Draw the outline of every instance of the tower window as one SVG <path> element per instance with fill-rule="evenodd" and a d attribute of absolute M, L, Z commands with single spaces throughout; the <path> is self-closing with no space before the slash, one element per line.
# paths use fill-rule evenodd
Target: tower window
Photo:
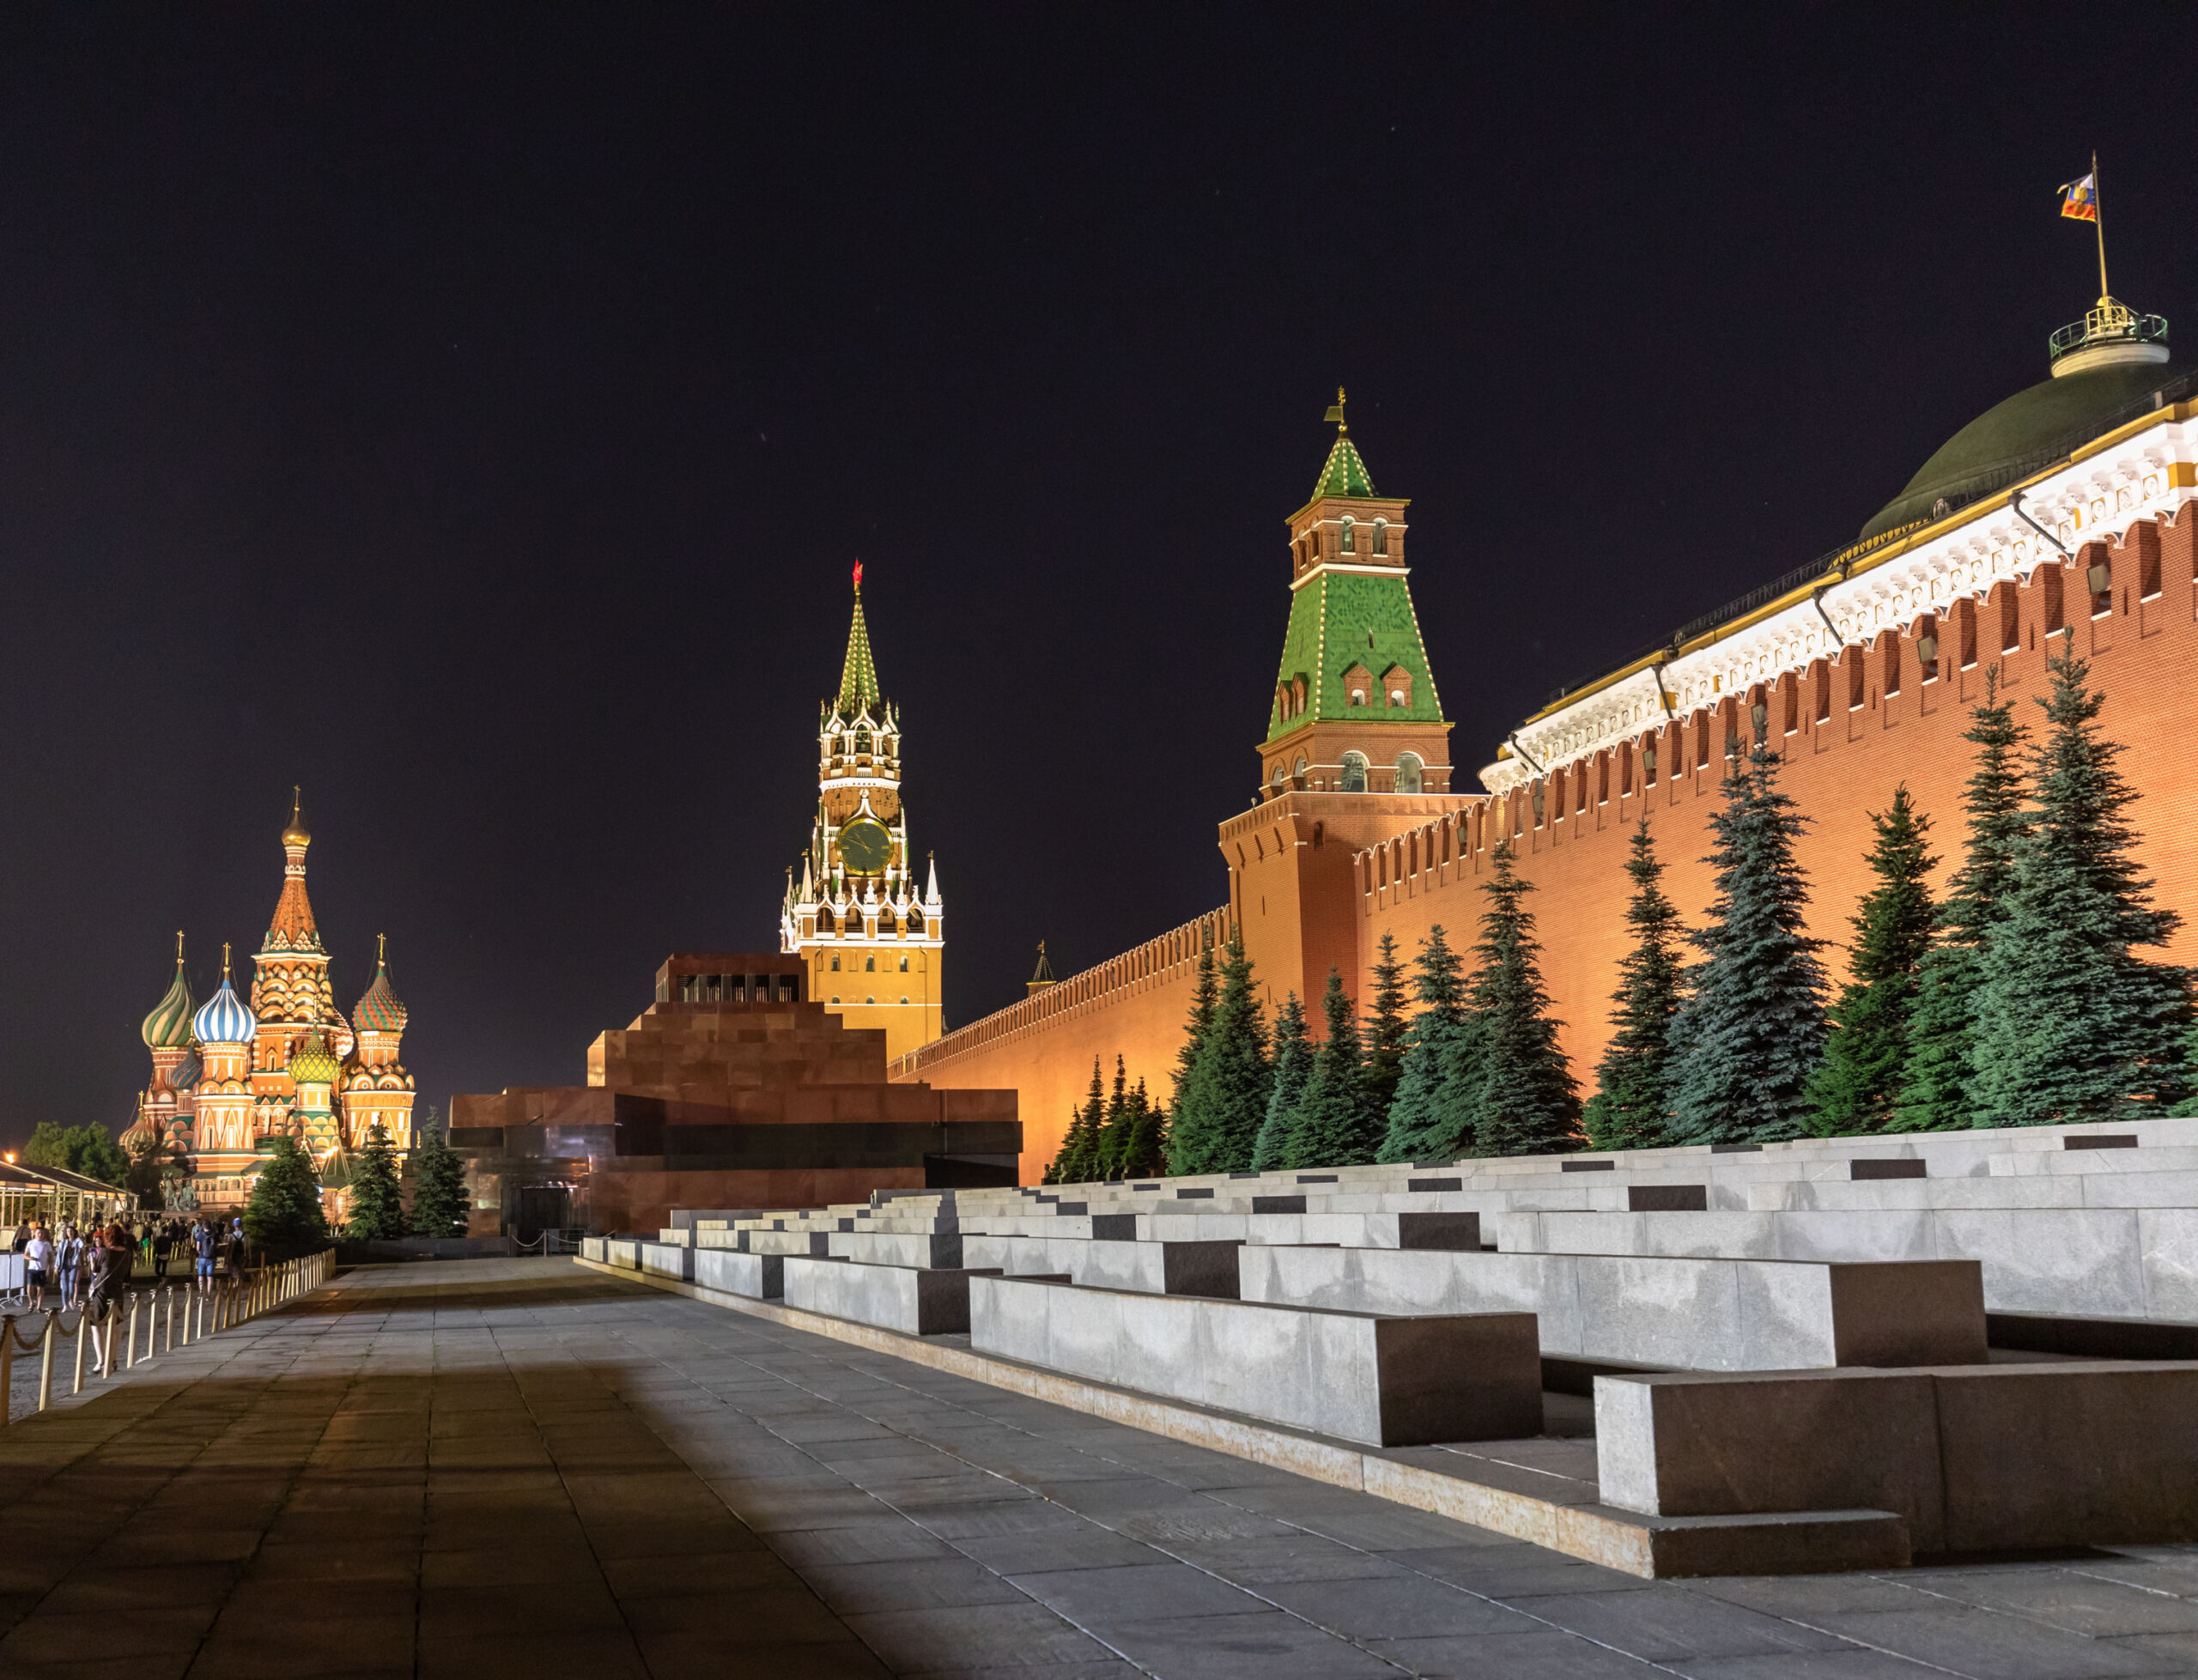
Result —
<path fill-rule="evenodd" d="M 925 929 L 925 922 L 921 911 L 912 908 L 908 916 L 908 929 L 911 934 L 921 934 Z"/>
<path fill-rule="evenodd" d="M 1368 760 L 1357 751 L 1349 751 L 1343 755 L 1342 766 L 1341 791 L 1347 792 L 1365 792 L 1368 785 Z"/>
<path fill-rule="evenodd" d="M 1347 515 L 1341 522 L 1341 533 L 1339 551 L 1347 554 L 1355 552 L 1354 520 Z"/>
<path fill-rule="evenodd" d="M 1302 753 L 1296 756 L 1292 772 L 1293 779 L 1296 783 L 1302 785 L 1307 776 L 1308 766 L 1306 757 Z"/>
<path fill-rule="evenodd" d="M 1386 520 L 1376 520 L 1374 528 L 1372 548 L 1373 554 L 1378 556 L 1386 556 L 1388 553 L 1388 535 Z"/>
<path fill-rule="evenodd" d="M 865 997 L 865 1004 L 875 1004 L 875 1000 L 874 995 L 870 995 Z"/>
<path fill-rule="evenodd" d="M 1406 751 L 1399 755 L 1395 762 L 1395 791 L 1400 793 L 1418 794 L 1423 791 L 1423 763 L 1417 755 Z"/>
<path fill-rule="evenodd" d="M 902 955 L 899 961 L 899 970 L 902 973 L 908 973 L 909 962 L 908 955 Z"/>
<path fill-rule="evenodd" d="M 832 955 L 830 966 L 832 972 L 840 972 L 841 965 L 840 955 L 836 952 Z"/>
<path fill-rule="evenodd" d="M 875 972 L 876 967 L 875 956 L 873 955 L 865 959 L 865 972 Z"/>
<path fill-rule="evenodd" d="M 830 1002 L 835 1005 L 840 1004 L 841 1001 L 841 997 L 835 994 L 832 996 Z"/>

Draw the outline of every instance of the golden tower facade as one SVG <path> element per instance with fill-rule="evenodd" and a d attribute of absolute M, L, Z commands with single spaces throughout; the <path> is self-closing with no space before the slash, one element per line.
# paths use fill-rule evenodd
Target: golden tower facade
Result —
<path fill-rule="evenodd" d="M 928 860 L 920 882 L 913 862 L 902 791 L 901 728 L 896 709 L 883 697 L 876 674 L 860 595 L 861 567 L 857 566 L 853 621 L 838 696 L 820 707 L 819 796 L 811 844 L 796 882 L 791 870 L 781 916 L 781 950 L 805 960 L 811 997 L 853 1028 L 883 1029 L 889 1058 L 900 1056 L 942 1035 L 943 907 L 934 863 Z"/>

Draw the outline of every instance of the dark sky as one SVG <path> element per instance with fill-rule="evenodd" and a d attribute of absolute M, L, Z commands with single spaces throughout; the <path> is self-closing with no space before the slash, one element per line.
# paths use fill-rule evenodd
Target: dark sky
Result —
<path fill-rule="evenodd" d="M 1288 603 L 1282 519 L 1307 496 L 1331 435 L 1320 417 L 1339 381 L 1379 489 L 1412 497 L 1415 597 L 1466 772 L 1551 690 L 1851 536 L 1948 433 L 2045 371 L 2044 338 L 2094 294 L 2090 230 L 2055 217 L 2052 191 L 2100 149 L 2116 294 L 2194 328 L 2188 8 L 1205 8 L 616 7 L 15 7 L 0 21 L 0 1143 L 46 1118 L 124 1124 L 148 1072 L 137 1023 L 165 987 L 178 926 L 203 997 L 225 939 L 255 949 L 276 899 L 290 785 L 306 785 L 313 894 L 348 1010 L 386 930 L 422 1097 L 580 1079 L 587 1041 L 638 1012 L 669 949 L 774 947 L 784 870 L 808 838 L 817 701 L 835 685 L 859 555 L 882 680 L 904 712 L 912 830 L 946 893 L 950 1025 L 1017 996 L 1041 937 L 1064 974 L 1222 901 L 1213 824 L 1247 802 Z"/>

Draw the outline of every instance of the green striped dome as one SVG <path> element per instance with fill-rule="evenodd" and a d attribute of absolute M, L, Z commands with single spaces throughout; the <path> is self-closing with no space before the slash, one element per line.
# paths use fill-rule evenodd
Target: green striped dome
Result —
<path fill-rule="evenodd" d="M 194 1002 L 184 971 L 183 959 L 179 955 L 172 984 L 155 1008 L 144 1018 L 140 1029 L 143 1041 L 149 1049 L 173 1048 L 187 1046 L 191 1040 Z"/>

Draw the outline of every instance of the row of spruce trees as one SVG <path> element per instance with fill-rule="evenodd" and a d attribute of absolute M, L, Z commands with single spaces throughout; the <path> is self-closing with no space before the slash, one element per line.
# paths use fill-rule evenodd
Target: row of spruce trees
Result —
<path fill-rule="evenodd" d="M 1630 933 L 1594 1095 L 1582 1108 L 1539 971 L 1535 925 L 1508 840 L 1493 846 L 1472 979 L 1436 926 L 1414 962 L 1412 1016 L 1393 942 L 1382 937 L 1363 1023 L 1332 971 L 1321 1001 L 1326 1035 L 1316 1046 L 1294 992 L 1266 1030 L 1240 938 L 1201 953 L 1171 1118 L 1126 1086 L 1119 1058 L 1113 1100 L 1103 1103 L 1099 1070 L 1047 1180 L 1278 1169 L 1692 1143 L 1758 1143 L 1800 1137 L 2087 1121 L 2187 1101 L 2198 1084 L 2190 970 L 2140 957 L 2178 926 L 2134 867 L 2132 789 L 2116 766 L 2122 749 L 2101 736 L 2086 665 L 2067 642 L 2049 661 L 2042 735 L 2034 743 L 1989 668 L 1965 737 L 1977 750 L 1964 795 L 1966 852 L 1941 901 L 1930 894 L 1930 823 L 1902 785 L 1873 820 L 1873 889 L 1855 915 L 1849 980 L 1832 999 L 1820 941 L 1805 931 L 1807 881 L 1797 852 L 1809 821 L 1777 785 L 1782 759 L 1761 739 L 1734 764 L 1711 822 L 1715 894 L 1705 926 L 1689 931 L 1667 895 L 1645 814 L 1630 839 Z M 1149 1118 L 1140 1149 L 1127 1153 L 1132 1108 Z"/>
<path fill-rule="evenodd" d="M 447 1146 L 434 1110 L 428 1112 L 414 1157 L 414 1196 L 409 1217 L 403 1201 L 400 1168 L 392 1139 L 379 1122 L 373 1125 L 353 1165 L 343 1235 L 355 1240 L 421 1236 L 441 1238 L 464 1234 L 468 1214 L 463 1160 Z M 268 1160 L 258 1175 L 242 1216 L 246 1234 L 257 1250 L 277 1260 L 314 1252 L 326 1246 L 331 1235 L 321 1201 L 322 1188 L 310 1155 L 298 1141 L 287 1136 L 276 1137 Z"/>

